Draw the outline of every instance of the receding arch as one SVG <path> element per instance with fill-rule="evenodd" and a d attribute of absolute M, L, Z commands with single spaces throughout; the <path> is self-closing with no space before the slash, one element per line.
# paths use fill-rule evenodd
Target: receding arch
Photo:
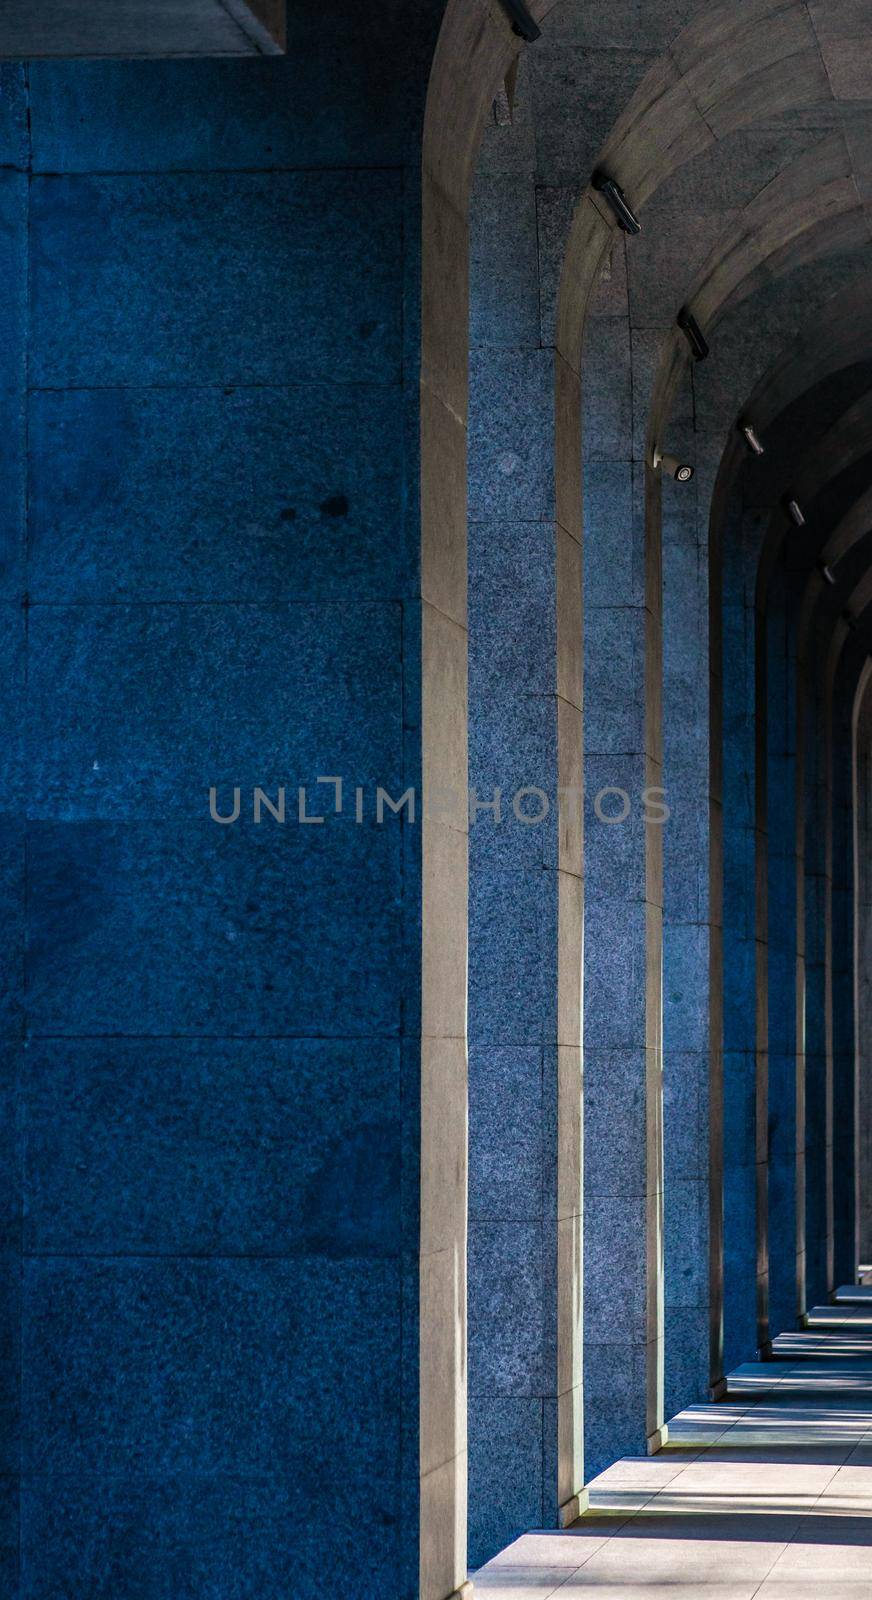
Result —
<path fill-rule="evenodd" d="M 481 0 L 471 9 L 449 4 L 437 49 L 428 112 L 429 151 L 424 151 L 424 325 L 422 335 L 422 590 L 425 604 L 423 712 L 425 774 L 435 771 L 435 757 L 447 754 L 449 770 L 461 774 L 465 611 L 459 597 L 464 564 L 463 464 L 465 453 L 466 210 L 474 152 L 485 114 L 519 47 L 498 7 Z M 683 32 L 647 77 L 603 148 L 602 156 L 637 206 L 682 162 L 740 126 L 791 106 L 833 101 L 820 44 L 804 5 L 719 6 Z M 576 695 L 580 602 L 576 600 L 581 548 L 580 421 L 581 344 L 589 296 L 615 225 L 589 189 L 576 212 L 565 260 L 558 308 L 555 359 L 556 514 L 561 605 L 558 609 L 559 670 Z M 459 1127 L 465 1081 L 460 1016 L 463 922 L 459 907 L 465 862 L 464 825 L 428 826 L 423 835 L 424 1038 L 428 1040 L 428 993 L 440 997 L 438 1041 L 452 1063 L 450 1091 L 441 1086 L 433 1101 L 423 1095 L 424 1143 L 435 1133 L 434 1109 L 441 1104 Z M 462 1390 L 462 1242 L 462 1172 L 450 1183 L 422 1184 L 422 1240 L 431 1220 L 453 1211 L 454 1222 L 433 1255 L 454 1262 L 449 1282 L 434 1283 L 429 1307 L 452 1303 L 450 1353 L 433 1388 L 454 1420 L 449 1441 L 442 1423 L 432 1431 L 444 1455 L 429 1453 L 431 1398 L 422 1400 L 421 1458 L 432 1484 L 458 1485 L 462 1434 L 457 1397 Z M 567 1050 L 568 1113 L 577 1125 L 580 1113 L 581 911 L 578 833 L 561 839 L 565 865 L 560 881 L 560 1040 Z M 572 1437 L 577 1428 L 580 1221 L 576 1204 L 577 1172 L 570 1170 L 560 1299 L 567 1401 L 562 1437 L 573 1500 L 578 1487 Z M 657 672 L 659 637 L 658 484 L 648 482 L 649 573 L 646 773 L 656 780 L 661 763 Z M 577 774 L 581 747 L 580 703 L 572 706 L 559 731 L 561 772 Z M 652 1258 L 652 1313 L 657 1324 L 657 1262 Z M 655 887 L 649 945 L 656 947 L 658 912 Z M 653 839 L 649 849 L 651 880 L 656 886 L 658 867 Z M 655 1204 L 650 1235 L 656 1257 L 658 1228 Z M 442 117 L 450 85 L 452 126 Z M 459 1584 L 462 1563 L 452 1557 L 452 1580 Z M 655 971 L 649 1013 L 658 1012 Z M 532 9 L 541 21 L 552 7 L 541 3 Z M 459 1503 L 452 1488 L 450 1498 L 456 1530 Z M 655 1069 L 652 1086 L 654 1119 L 658 1092 Z M 456 1556 L 456 1531 L 447 1537 Z"/>

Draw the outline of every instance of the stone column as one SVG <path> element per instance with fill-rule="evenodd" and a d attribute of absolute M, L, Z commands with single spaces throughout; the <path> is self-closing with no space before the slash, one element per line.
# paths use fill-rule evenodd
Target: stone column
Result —
<path fill-rule="evenodd" d="M 757 810 L 760 762 L 766 758 L 766 749 L 757 741 L 758 637 L 755 597 L 761 516 L 751 509 L 743 514 L 738 504 L 732 508 L 723 536 L 722 656 L 723 668 L 722 783 L 723 877 L 723 1371 L 729 1371 L 757 1345 L 757 1199 L 758 1183 L 756 1154 L 758 1026 L 758 970 L 765 948 L 758 940 L 755 892 L 757 855 L 765 838 L 765 820 Z"/>
<path fill-rule="evenodd" d="M 581 546 L 575 534 L 556 520 L 554 391 L 560 366 L 553 347 L 553 305 L 540 305 L 533 127 L 525 62 L 512 98 L 512 120 L 490 125 L 483 142 L 472 206 L 470 466 L 470 780 L 475 796 L 470 835 L 470 951 L 469 1498 L 470 1562 L 478 1566 L 528 1526 L 555 1526 L 577 1511 L 582 1481 L 579 1366 L 581 1178 L 580 976 L 581 972 Z"/>
<path fill-rule="evenodd" d="M 854 794 L 855 816 L 854 834 L 856 990 L 855 994 L 858 1150 L 857 1154 L 858 1252 L 860 1265 L 872 1264 L 872 677 L 866 672 L 859 689 L 854 738 Z"/>
<path fill-rule="evenodd" d="M 854 650 L 853 671 L 837 698 L 833 692 L 827 697 L 826 712 L 828 858 L 832 890 L 832 912 L 830 996 L 832 1068 L 832 1193 L 833 1249 L 831 1288 L 855 1281 L 859 1262 L 858 1163 L 860 1142 L 866 1136 L 860 1114 L 860 1090 L 856 1033 L 856 987 L 860 974 L 855 969 L 857 900 L 855 896 L 854 809 L 853 723 L 857 681 L 862 678 L 866 664 Z"/>
<path fill-rule="evenodd" d="M 709 885 L 710 811 L 709 678 L 701 669 L 709 654 L 708 521 L 713 475 L 700 460 L 691 488 L 668 481 L 663 484 L 664 722 L 664 778 L 670 814 L 664 830 L 664 931 L 663 976 L 665 1287 L 665 1413 L 668 1417 L 708 1392 L 711 1382 L 711 1324 L 713 1304 L 710 1176 L 715 1177 L 719 1211 L 719 1175 L 710 1174 L 712 1132 Z"/>
<path fill-rule="evenodd" d="M 766 720 L 768 755 L 766 767 L 768 1004 L 768 1186 L 769 1338 L 795 1326 L 797 1315 L 804 1307 L 805 1255 L 804 1141 L 805 1137 L 803 1034 L 801 1004 L 804 953 L 799 942 L 802 923 L 797 897 L 804 884 L 797 868 L 795 655 L 792 592 L 780 567 L 769 581 L 766 620 L 767 685 L 761 714 Z"/>
<path fill-rule="evenodd" d="M 585 768 L 587 802 L 585 986 L 585 1185 L 586 1245 L 585 1440 L 589 1474 L 620 1456 L 657 1448 L 663 1439 L 662 973 L 662 827 L 656 807 L 646 806 L 645 791 L 662 789 L 659 484 L 641 463 L 613 463 L 589 482 L 587 497 L 588 594 L 585 653 L 588 713 Z M 645 563 L 635 560 L 646 524 L 648 542 Z"/>
<path fill-rule="evenodd" d="M 831 886 L 829 857 L 827 760 L 820 677 L 814 670 L 816 659 L 813 640 L 811 654 L 806 650 L 797 658 L 796 715 L 796 834 L 799 879 L 797 897 L 803 920 L 802 934 L 804 993 L 800 1001 L 804 1024 L 805 1098 L 806 1294 L 810 1306 L 824 1302 L 831 1287 L 833 1261 L 832 1194 L 833 1089 L 830 996 L 831 927 Z"/>

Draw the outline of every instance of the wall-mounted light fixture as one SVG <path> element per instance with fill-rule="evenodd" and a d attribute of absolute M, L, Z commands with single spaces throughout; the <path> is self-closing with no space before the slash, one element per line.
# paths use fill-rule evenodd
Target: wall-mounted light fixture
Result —
<path fill-rule="evenodd" d="M 528 42 L 535 42 L 541 35 L 541 31 L 522 0 L 501 0 L 502 7 L 511 21 L 513 32 Z"/>
<path fill-rule="evenodd" d="M 785 508 L 791 519 L 797 527 L 804 527 L 806 519 L 802 510 L 795 498 L 790 498 L 786 500 Z"/>
<path fill-rule="evenodd" d="M 686 307 L 682 307 L 677 316 L 677 325 L 685 334 L 695 359 L 701 361 L 709 355 L 709 346 L 695 318 Z"/>
<path fill-rule="evenodd" d="M 818 564 L 818 569 L 828 585 L 833 586 L 836 584 L 836 577 L 834 571 L 828 564 L 822 562 Z"/>
<path fill-rule="evenodd" d="M 642 225 L 628 204 L 621 188 L 615 181 L 600 171 L 595 171 L 591 180 L 593 189 L 603 195 L 613 212 L 622 230 L 631 235 L 638 235 L 642 230 Z"/>
<path fill-rule="evenodd" d="M 695 469 L 691 464 L 681 461 L 678 457 L 655 450 L 653 457 L 653 466 L 680 483 L 687 483 L 693 478 Z"/>
<path fill-rule="evenodd" d="M 763 445 L 751 422 L 741 421 L 739 425 L 740 430 L 753 454 L 757 456 L 761 456 L 765 453 Z"/>

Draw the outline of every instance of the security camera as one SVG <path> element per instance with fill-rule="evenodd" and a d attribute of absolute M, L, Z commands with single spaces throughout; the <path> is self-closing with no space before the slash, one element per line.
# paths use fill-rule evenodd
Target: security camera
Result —
<path fill-rule="evenodd" d="M 669 454 L 661 454 L 658 450 L 654 456 L 654 465 L 655 469 L 659 468 L 664 473 L 680 483 L 687 483 L 694 477 L 694 468 L 691 464 L 680 461 L 676 456 Z"/>

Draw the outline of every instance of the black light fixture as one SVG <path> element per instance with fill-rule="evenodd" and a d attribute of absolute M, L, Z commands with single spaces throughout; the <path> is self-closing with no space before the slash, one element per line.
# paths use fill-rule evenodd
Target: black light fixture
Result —
<path fill-rule="evenodd" d="M 806 519 L 802 510 L 795 498 L 786 499 L 785 508 L 791 519 L 797 527 L 804 527 Z"/>
<path fill-rule="evenodd" d="M 827 563 L 821 562 L 818 565 L 818 569 L 828 585 L 833 586 L 836 584 L 836 578 L 832 568 Z"/>
<path fill-rule="evenodd" d="M 613 212 L 621 229 L 631 235 L 639 235 L 642 230 L 642 225 L 628 204 L 621 188 L 615 181 L 600 171 L 595 171 L 591 180 L 593 189 L 603 195 Z"/>
<path fill-rule="evenodd" d="M 752 424 L 746 421 L 741 421 L 739 425 L 742 433 L 752 453 L 757 456 L 762 456 L 764 453 L 764 447 Z"/>
<path fill-rule="evenodd" d="M 669 454 L 663 454 L 655 450 L 653 460 L 654 469 L 659 469 L 679 483 L 685 484 L 692 480 L 695 468 L 690 464 L 682 461 L 676 456 Z"/>
<path fill-rule="evenodd" d="M 528 10 L 521 0 L 501 0 L 502 7 L 511 21 L 513 32 L 527 42 L 533 42 L 541 37 L 541 31 Z"/>
<path fill-rule="evenodd" d="M 682 307 L 677 316 L 677 325 L 685 334 L 694 357 L 698 361 L 706 358 L 709 353 L 709 346 L 695 318 L 686 307 Z"/>

